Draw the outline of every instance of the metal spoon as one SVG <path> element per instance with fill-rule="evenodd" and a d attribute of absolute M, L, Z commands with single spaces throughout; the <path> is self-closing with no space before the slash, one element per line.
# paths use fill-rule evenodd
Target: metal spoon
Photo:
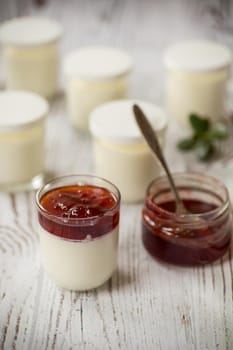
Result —
<path fill-rule="evenodd" d="M 180 215 L 190 214 L 190 213 L 185 207 L 180 197 L 172 176 L 164 156 L 159 143 L 157 136 L 150 123 L 139 106 L 135 104 L 134 106 L 133 104 L 133 110 L 135 117 L 137 123 L 143 135 L 149 146 L 153 152 L 159 160 L 165 171 L 169 181 L 170 186 L 175 198 L 176 206 L 176 214 L 182 216 Z"/>

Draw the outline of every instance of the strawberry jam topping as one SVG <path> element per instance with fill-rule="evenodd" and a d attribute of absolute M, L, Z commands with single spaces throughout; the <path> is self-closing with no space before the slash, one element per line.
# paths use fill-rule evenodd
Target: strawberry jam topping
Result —
<path fill-rule="evenodd" d="M 83 240 L 89 238 L 94 238 L 105 234 L 113 230 L 119 224 L 119 203 L 117 206 L 117 200 L 113 194 L 108 190 L 101 187 L 90 185 L 73 185 L 71 186 L 65 186 L 53 189 L 45 193 L 40 199 L 40 204 L 43 209 L 44 210 L 39 212 L 39 221 L 42 227 L 47 231 L 57 236 L 68 239 L 79 240 Z"/>

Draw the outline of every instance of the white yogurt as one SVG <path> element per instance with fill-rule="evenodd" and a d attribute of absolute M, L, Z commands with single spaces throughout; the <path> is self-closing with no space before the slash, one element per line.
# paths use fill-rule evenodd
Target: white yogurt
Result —
<path fill-rule="evenodd" d="M 134 100 L 122 100 L 105 104 L 95 109 L 91 115 L 90 122 L 90 129 L 93 136 L 93 150 L 94 170 L 97 175 L 107 178 L 118 186 L 121 192 L 123 202 L 137 202 L 143 200 L 147 186 L 152 179 L 160 175 L 161 168 L 159 164 L 153 156 L 149 148 L 145 142 L 134 119 L 132 107 L 135 102 L 141 107 L 149 119 L 153 127 L 158 134 L 162 147 L 164 144 L 164 139 L 167 122 L 167 118 L 164 112 L 158 107 L 150 103 Z"/>
<path fill-rule="evenodd" d="M 0 162 L 1 166 L 0 177 L 0 190 L 11 190 L 36 188 L 41 185 L 44 171 L 44 121 L 48 111 L 48 103 L 41 97 L 32 93 L 19 91 L 0 92 Z"/>
<path fill-rule="evenodd" d="M 89 114 L 95 107 L 107 101 L 119 99 L 127 97 L 128 93 L 129 77 L 129 73 L 132 67 L 131 61 L 128 55 L 122 50 L 106 47 L 88 47 L 76 51 L 69 54 L 66 58 L 64 64 L 64 71 L 66 78 L 66 93 L 68 113 L 72 124 L 77 128 L 81 130 L 88 130 Z"/>
<path fill-rule="evenodd" d="M 62 30 L 60 25 L 56 22 L 47 18 L 35 17 L 22 17 L 5 22 L 0 28 L 0 40 L 3 46 L 3 55 L 6 79 L 6 87 L 9 89 L 31 91 L 41 95 L 46 98 L 50 98 L 55 95 L 58 89 L 58 71 L 59 67 L 58 48 L 58 41 L 61 35 Z"/>
<path fill-rule="evenodd" d="M 118 226 L 112 231 L 104 235 L 94 239 L 81 241 L 74 241 L 62 239 L 47 232 L 40 225 L 39 230 L 42 263 L 45 270 L 54 282 L 65 289 L 82 291 L 98 287 L 110 278 L 117 266 L 118 234 Z"/>
<path fill-rule="evenodd" d="M 165 90 L 167 108 L 170 114 L 179 122 L 184 126 L 188 126 L 188 117 L 190 113 L 197 113 L 216 121 L 224 118 L 226 111 L 226 87 L 229 76 L 229 72 L 232 61 L 232 56 L 230 50 L 226 47 L 216 43 L 202 40 L 195 40 L 176 44 L 168 49 L 165 54 L 164 60 L 167 71 L 166 92 Z"/>

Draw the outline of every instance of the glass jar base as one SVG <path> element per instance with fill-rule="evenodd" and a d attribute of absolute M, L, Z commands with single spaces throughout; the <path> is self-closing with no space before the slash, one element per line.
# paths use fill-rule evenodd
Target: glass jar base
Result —
<path fill-rule="evenodd" d="M 187 267 L 190 266 L 197 266 L 209 264 L 219 259 L 225 255 L 230 248 L 231 240 L 231 236 L 227 237 L 222 243 L 221 241 L 221 246 L 212 246 L 201 249 L 200 247 L 184 246 L 179 245 L 163 239 L 154 235 L 143 228 L 142 240 L 144 247 L 147 251 L 154 259 L 171 264 Z"/>
<path fill-rule="evenodd" d="M 39 188 L 43 185 L 44 181 L 44 174 L 42 173 L 27 181 L 23 182 L 14 183 L 10 183 L 0 184 L 0 191 L 3 192 L 18 192 L 35 190 Z"/>
<path fill-rule="evenodd" d="M 84 283 L 82 282 L 78 283 L 70 282 L 69 284 L 67 283 L 62 282 L 55 278 L 51 272 L 47 271 L 45 267 L 43 265 L 43 268 L 47 276 L 56 286 L 65 290 L 67 290 L 77 292 L 83 292 L 95 289 L 100 287 L 104 285 L 107 281 L 111 279 L 117 268 L 116 266 L 108 275 L 107 275 L 97 282 L 93 284 L 94 283 Z"/>

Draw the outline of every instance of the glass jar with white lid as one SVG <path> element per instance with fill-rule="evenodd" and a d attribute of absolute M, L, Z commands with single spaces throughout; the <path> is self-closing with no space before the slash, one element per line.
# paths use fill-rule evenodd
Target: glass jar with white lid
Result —
<path fill-rule="evenodd" d="M 40 17 L 20 17 L 8 21 L 2 24 L 0 28 L 0 38 L 3 48 L 3 57 L 7 89 L 30 91 L 41 95 L 46 98 L 51 98 L 57 93 L 58 89 L 59 67 L 58 42 L 62 33 L 62 29 L 59 23 L 51 19 Z"/>
<path fill-rule="evenodd" d="M 84 131 L 88 131 L 89 116 L 94 108 L 103 103 L 113 100 L 125 98 L 128 96 L 129 80 L 129 74 L 132 68 L 131 59 L 127 53 L 122 50 L 115 48 L 98 46 L 96 47 L 89 47 L 81 48 L 68 54 L 64 62 L 64 71 L 66 82 L 66 95 L 68 112 L 71 123 L 79 130 Z"/>
<path fill-rule="evenodd" d="M 159 163 L 153 156 L 138 127 L 135 120 L 132 108 L 135 103 L 141 107 L 150 121 L 160 140 L 162 147 L 164 146 L 165 137 L 165 133 L 167 125 L 167 117 L 164 111 L 159 107 L 151 103 L 138 100 L 119 100 L 104 104 L 98 107 L 91 113 L 90 120 L 90 128 L 93 139 L 93 151 L 94 171 L 96 175 L 104 177 L 116 184 L 120 190 L 123 202 L 131 203 L 142 201 L 144 197 L 146 189 L 151 180 L 160 175 L 161 168 Z"/>
<path fill-rule="evenodd" d="M 230 75 L 230 66 L 232 62 L 232 54 L 228 48 L 217 43 L 205 40 L 191 40 L 189 41 L 181 42 L 174 45 L 167 49 L 164 56 L 164 63 L 167 70 L 165 96 L 166 94 L 166 103 L 169 113 L 179 122 L 184 126 L 188 126 L 188 116 L 192 113 L 196 113 L 215 121 L 223 119 L 226 114 L 226 91 L 227 85 Z"/>
<path fill-rule="evenodd" d="M 1 167 L 0 176 L 0 191 L 13 191 L 34 189 L 40 187 L 43 181 L 44 173 L 44 126 L 45 118 L 48 112 L 48 104 L 46 100 L 40 96 L 33 93 L 20 91 L 8 91 L 0 93 L 0 163 Z"/>

